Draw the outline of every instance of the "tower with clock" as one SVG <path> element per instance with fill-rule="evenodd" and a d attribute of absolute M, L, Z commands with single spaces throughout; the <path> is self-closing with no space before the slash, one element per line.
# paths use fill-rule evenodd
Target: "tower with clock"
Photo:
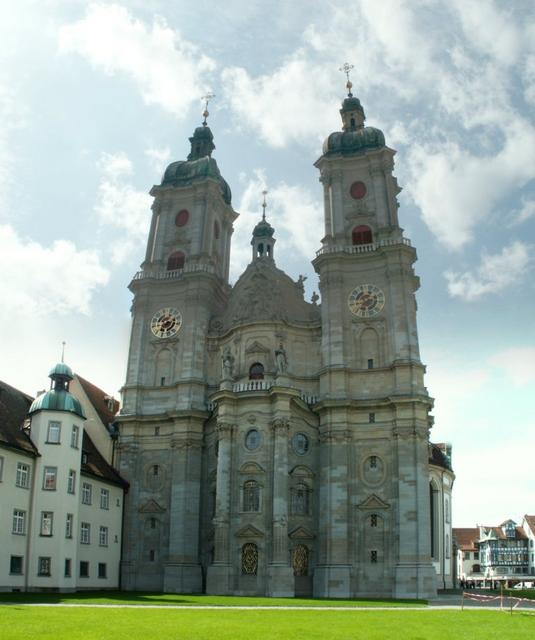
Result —
<path fill-rule="evenodd" d="M 417 255 L 398 224 L 398 186 L 393 173 L 394 151 L 387 147 L 382 131 L 365 125 L 365 114 L 348 81 L 348 95 L 341 104 L 342 130 L 329 135 L 317 162 L 324 195 L 324 234 L 313 264 L 318 275 L 321 295 L 305 301 L 304 277 L 294 281 L 276 265 L 274 229 L 267 218 L 265 192 L 262 217 L 252 232 L 252 261 L 234 284 L 229 285 L 230 242 L 235 218 L 230 189 L 212 156 L 214 138 L 206 120 L 193 132 L 188 160 L 170 163 L 160 185 L 153 186 L 152 220 L 145 259 L 130 285 L 134 295 L 130 350 L 119 425 L 118 459 L 121 473 L 131 484 L 126 501 L 122 583 L 125 589 L 248 595 L 346 597 L 366 596 L 427 598 L 435 593 L 437 583 L 450 585 L 453 573 L 447 550 L 452 525 L 443 518 L 450 511 L 453 476 L 449 456 L 429 442 L 431 400 L 425 387 L 418 346 L 415 293 L 420 283 L 412 268 Z"/>

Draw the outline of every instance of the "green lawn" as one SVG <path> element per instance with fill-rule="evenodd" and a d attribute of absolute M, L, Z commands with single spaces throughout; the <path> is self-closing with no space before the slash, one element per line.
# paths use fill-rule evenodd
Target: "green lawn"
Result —
<path fill-rule="evenodd" d="M 363 599 L 353 600 L 251 597 L 227 596 L 194 595 L 128 592 L 105 592 L 97 593 L 89 591 L 70 594 L 48 593 L 0 593 L 0 602 L 11 603 L 25 603 L 122 604 L 192 606 L 229 606 L 233 605 L 246 606 L 273 606 L 354 607 L 392 607 L 425 606 L 427 601 L 409 600 Z"/>
<path fill-rule="evenodd" d="M 15 605 L 0 607 L 0 635 L 3 640 L 110 640 L 145 640 L 152 637 L 161 640 L 291 640 L 466 640 L 532 640 L 535 636 L 535 615 L 494 611 L 404 611 L 400 610 L 380 611 L 327 611 L 319 609 L 311 611 L 241 610 L 223 609 L 219 611 L 207 610 L 95 608 L 31 607 Z"/>

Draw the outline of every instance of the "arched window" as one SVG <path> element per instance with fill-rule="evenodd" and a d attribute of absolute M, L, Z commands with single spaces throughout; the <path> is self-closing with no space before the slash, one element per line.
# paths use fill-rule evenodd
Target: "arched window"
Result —
<path fill-rule="evenodd" d="M 446 497 L 445 502 L 445 523 L 450 523 L 450 506 L 449 501 Z"/>
<path fill-rule="evenodd" d="M 218 221 L 214 221 L 214 237 L 216 240 L 219 239 L 220 235 L 220 229 Z"/>
<path fill-rule="evenodd" d="M 242 575 L 257 575 L 258 565 L 258 549 L 255 543 L 247 543 L 242 546 L 241 569 Z"/>
<path fill-rule="evenodd" d="M 300 483 L 295 486 L 292 490 L 291 501 L 291 510 L 293 514 L 298 515 L 308 515 L 309 511 L 309 488 L 304 483 Z"/>
<path fill-rule="evenodd" d="M 430 512 L 430 539 L 431 555 L 434 560 L 438 559 L 439 552 L 438 531 L 439 527 L 438 526 L 438 490 L 434 482 L 431 482 L 429 486 Z"/>
<path fill-rule="evenodd" d="M 255 480 L 245 481 L 243 488 L 243 511 L 248 512 L 258 512 L 260 509 L 260 489 L 258 484 Z"/>
<path fill-rule="evenodd" d="M 256 363 L 252 364 L 249 370 L 249 380 L 259 380 L 264 379 L 264 366 L 260 363 Z"/>
<path fill-rule="evenodd" d="M 354 245 L 371 244 L 373 240 L 372 237 L 372 233 L 371 228 L 365 225 L 361 225 L 354 228 L 352 232 L 352 244 Z"/>
<path fill-rule="evenodd" d="M 309 555 L 309 548 L 301 544 L 297 545 L 293 551 L 292 558 L 292 565 L 294 576 L 304 576 L 308 575 Z"/>
<path fill-rule="evenodd" d="M 185 254 L 180 251 L 176 251 L 171 254 L 168 258 L 167 265 L 167 270 L 170 271 L 184 268 L 185 258 Z"/>

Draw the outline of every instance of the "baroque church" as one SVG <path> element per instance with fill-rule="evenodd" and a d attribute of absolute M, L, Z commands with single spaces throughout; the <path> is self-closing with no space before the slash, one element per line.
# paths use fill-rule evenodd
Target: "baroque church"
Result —
<path fill-rule="evenodd" d="M 231 191 L 212 155 L 215 145 L 206 117 L 190 139 L 191 150 L 186 160 L 170 163 L 159 185 L 152 187 L 152 218 L 144 262 L 131 282 L 133 318 L 117 448 L 119 473 L 131 486 L 126 497 L 121 587 L 125 589 L 223 594 L 336 597 L 374 596 L 427 598 L 452 583 L 451 541 L 451 492 L 454 478 L 448 449 L 429 443 L 432 401 L 426 389 L 418 342 L 415 293 L 420 283 L 413 269 L 417 253 L 399 226 L 397 193 L 401 192 L 393 173 L 395 151 L 387 147 L 381 130 L 365 125 L 364 109 L 349 85 L 341 110 L 342 128 L 327 137 L 316 165 L 324 196 L 324 229 L 317 236 L 318 250 L 312 261 L 322 294 L 306 301 L 302 277 L 296 282 L 277 266 L 275 230 L 264 215 L 252 231 L 252 260 L 234 285 L 228 283 L 233 224 L 239 214 L 232 207 Z"/>

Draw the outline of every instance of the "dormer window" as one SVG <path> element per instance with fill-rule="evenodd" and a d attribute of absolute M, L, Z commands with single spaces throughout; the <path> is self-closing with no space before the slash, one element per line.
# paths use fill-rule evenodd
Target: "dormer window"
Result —
<path fill-rule="evenodd" d="M 371 244 L 373 241 L 372 232 L 369 226 L 363 225 L 359 225 L 353 229 L 352 234 L 352 244 L 355 245 Z"/>
<path fill-rule="evenodd" d="M 260 363 L 256 363 L 252 364 L 249 370 L 249 380 L 260 380 L 264 379 L 264 366 Z"/>
<path fill-rule="evenodd" d="M 180 251 L 176 251 L 171 254 L 168 258 L 167 265 L 167 270 L 170 271 L 181 269 L 184 267 L 185 261 L 185 254 Z"/>

